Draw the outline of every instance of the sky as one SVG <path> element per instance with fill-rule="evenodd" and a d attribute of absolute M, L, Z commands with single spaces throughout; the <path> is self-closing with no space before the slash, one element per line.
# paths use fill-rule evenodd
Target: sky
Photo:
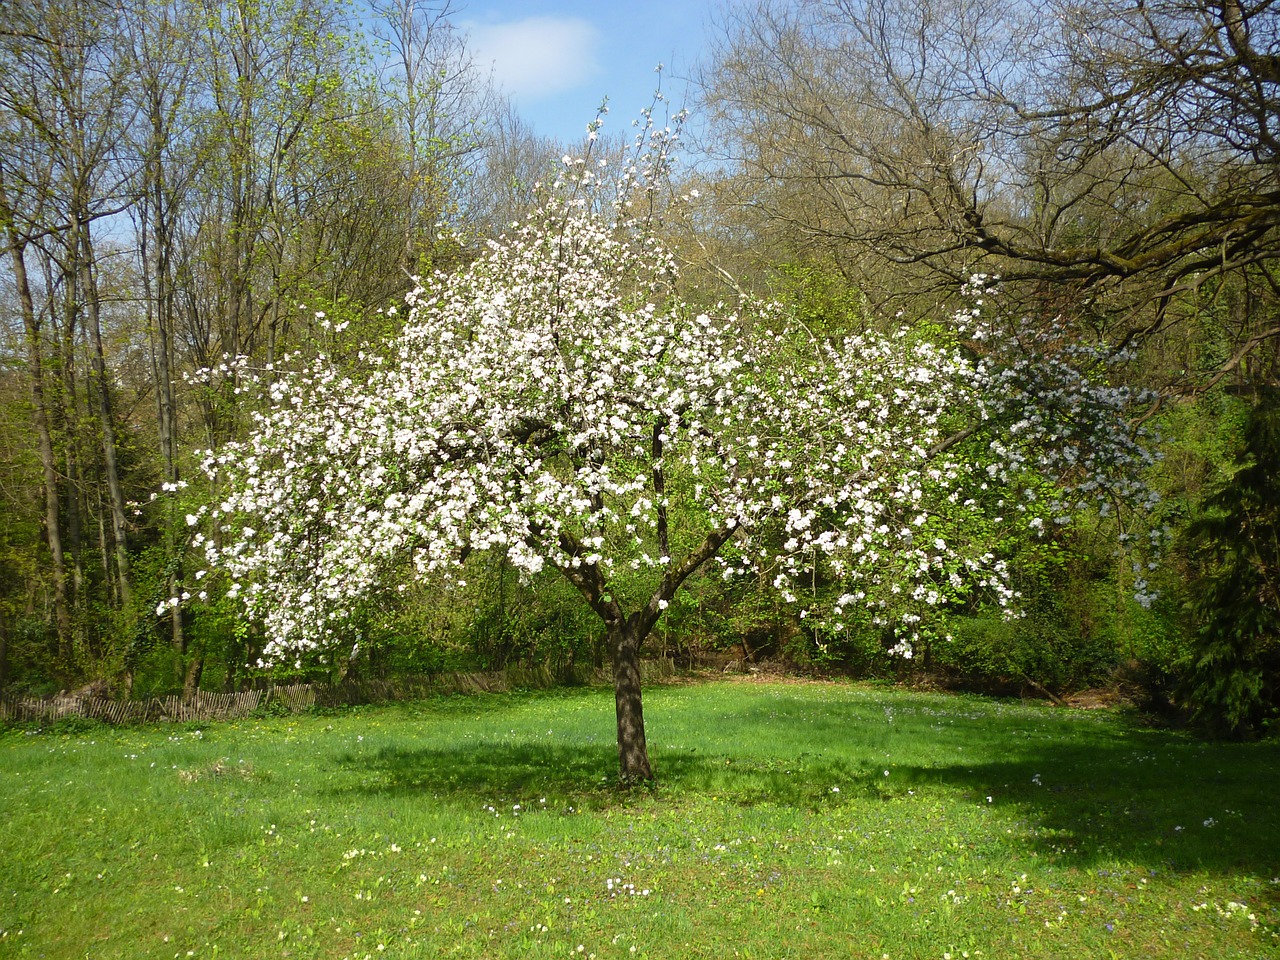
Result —
<path fill-rule="evenodd" d="M 650 105 L 659 81 L 675 112 L 690 99 L 687 80 L 704 49 L 713 15 L 723 6 L 719 0 L 463 0 L 453 21 L 469 35 L 468 47 L 481 69 L 492 69 L 495 79 L 536 133 L 569 142 L 580 140 L 604 97 L 609 99 L 604 133 L 626 131 L 642 109 Z M 663 63 L 661 77 L 654 69 Z"/>

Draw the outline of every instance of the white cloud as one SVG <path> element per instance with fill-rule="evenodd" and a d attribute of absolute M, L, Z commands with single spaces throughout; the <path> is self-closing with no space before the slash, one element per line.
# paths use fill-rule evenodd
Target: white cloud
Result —
<path fill-rule="evenodd" d="M 595 52 L 599 44 L 599 33 L 592 24 L 580 18 L 543 16 L 505 22 L 487 23 L 465 22 L 463 27 L 469 35 L 469 49 L 482 70 L 493 69 L 494 78 L 504 91 L 525 104 L 570 90 L 588 81 L 598 73 L 599 67 Z"/>

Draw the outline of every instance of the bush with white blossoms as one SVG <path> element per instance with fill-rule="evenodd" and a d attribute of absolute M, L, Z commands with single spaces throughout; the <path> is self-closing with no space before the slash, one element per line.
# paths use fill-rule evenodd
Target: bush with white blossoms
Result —
<path fill-rule="evenodd" d="M 472 550 L 497 550 L 528 575 L 551 568 L 568 578 L 606 625 L 615 674 L 621 770 L 624 778 L 649 778 L 639 687 L 639 647 L 686 578 L 723 551 L 733 573 L 767 573 L 785 595 L 800 604 L 815 564 L 847 586 L 836 602 L 804 613 L 825 624 L 904 592 L 927 610 L 976 585 L 1012 605 L 1007 568 L 981 540 L 958 535 L 970 517 L 990 526 L 998 499 L 1019 500 L 1019 476 L 1069 463 L 1071 486 L 1092 496 L 1102 489 L 1133 499 L 1135 472 L 1145 456 L 1124 424 L 1122 399 L 1048 364 L 1054 411 L 1068 410 L 1071 422 L 1038 414 L 1034 360 L 1016 366 L 957 345 L 943 346 L 909 330 L 830 341 L 811 338 L 774 305 L 756 302 L 702 312 L 681 298 L 676 265 L 647 222 L 630 216 L 657 196 L 656 162 L 599 190 L 600 174 L 573 164 L 538 212 L 459 272 L 430 276 L 408 295 L 405 327 L 385 349 L 363 352 L 359 377 L 324 357 L 262 385 L 267 402 L 247 439 L 227 446 L 205 464 L 229 493 L 211 510 L 220 535 L 206 541 L 210 558 L 266 630 L 268 659 L 286 658 L 334 642 L 352 642 L 348 611 L 401 575 L 448 576 Z M 1010 508 L 1006 523 L 1028 524 L 1031 515 Z M 1070 511 L 1065 487 L 1056 510 Z"/>

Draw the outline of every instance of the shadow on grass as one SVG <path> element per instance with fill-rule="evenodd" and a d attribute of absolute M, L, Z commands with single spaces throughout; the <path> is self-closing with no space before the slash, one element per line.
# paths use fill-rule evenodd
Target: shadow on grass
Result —
<path fill-rule="evenodd" d="M 1280 742 L 1238 743 L 1209 742 L 1144 726 L 1127 717 L 1030 707 L 1021 703 L 937 696 L 825 703 L 816 711 L 803 702 L 759 702 L 743 714 L 743 723 L 805 724 L 818 744 L 842 738 L 867 744 L 865 755 L 891 758 L 892 776 L 885 779 L 879 763 L 858 781 L 853 794 L 903 802 L 922 797 L 947 797 L 1001 813 L 1021 845 L 1061 863 L 1080 866 L 1119 859 L 1162 869 L 1252 873 L 1267 881 L 1280 875 Z M 811 775 L 836 777 L 839 771 L 816 766 Z"/>
<path fill-rule="evenodd" d="M 886 817 L 905 824 L 915 822 L 913 806 L 924 804 L 955 820 L 955 831 L 980 830 L 985 845 L 1032 852 L 1067 867 L 1127 861 L 1150 869 L 1280 876 L 1280 743 L 1231 744 L 1199 742 L 1168 733 L 1132 727 L 1112 717 L 1102 723 L 1050 714 L 1038 717 L 988 704 L 901 709 L 890 719 L 877 704 L 795 704 L 783 701 L 750 705 L 702 731 L 697 748 L 650 745 L 659 782 L 657 799 L 675 804 L 688 797 L 716 797 L 731 804 L 815 811 L 876 801 Z M 422 794 L 471 805 L 498 801 L 525 802 L 544 797 L 583 809 L 624 807 L 650 797 L 649 791 L 621 791 L 615 782 L 616 754 L 612 745 L 552 744 L 532 740 L 422 748 L 387 747 L 371 755 L 340 757 L 338 763 L 360 779 L 338 790 L 377 796 Z M 1000 820 L 983 821 L 988 811 Z"/>
<path fill-rule="evenodd" d="M 1086 865 L 1101 860 L 1122 860 L 1175 871 L 1196 869 L 1253 874 L 1267 881 L 1280 875 L 1280 744 L 1233 744 L 1188 742 L 1136 731 L 1129 739 L 1109 744 L 1082 745 L 1047 742 L 1013 746 L 1001 760 L 911 768 L 900 779 L 916 791 L 938 788 L 960 791 L 963 798 L 998 809 L 1011 807 L 1028 843 L 1044 855 L 1066 862 Z"/>
<path fill-rule="evenodd" d="M 362 775 L 360 785 L 338 789 L 374 795 L 419 794 L 467 800 L 520 799 L 549 794 L 586 802 L 590 797 L 597 805 L 618 792 L 606 774 L 616 767 L 616 752 L 604 747 L 470 743 L 441 749 L 386 747 L 371 755 L 339 757 L 339 764 Z"/>

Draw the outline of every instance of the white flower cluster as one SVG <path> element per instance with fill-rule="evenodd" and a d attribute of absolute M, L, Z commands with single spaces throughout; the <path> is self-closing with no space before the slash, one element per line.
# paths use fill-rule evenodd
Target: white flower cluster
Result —
<path fill-rule="evenodd" d="M 251 436 L 208 457 L 205 466 L 230 492 L 211 512 L 219 534 L 201 542 L 267 631 L 266 660 L 291 657 L 341 635 L 352 605 L 404 571 L 447 576 L 471 550 L 499 550 L 529 575 L 551 566 L 563 572 L 607 619 L 610 581 L 620 575 L 651 577 L 655 618 L 690 572 L 732 540 L 726 572 L 767 572 L 785 595 L 799 603 L 816 564 L 848 586 L 834 606 L 805 613 L 836 628 L 850 610 L 883 608 L 895 595 L 912 598 L 899 650 L 909 654 L 914 622 L 973 586 L 988 589 L 1007 607 L 1016 601 L 1004 562 L 967 528 L 996 526 L 1011 485 L 1026 472 L 1066 471 L 1081 492 L 1140 497 L 1129 476 L 1145 455 L 1122 428 L 1125 393 L 1096 388 L 1064 360 L 998 362 L 940 346 L 906 331 L 819 343 L 787 325 L 777 306 L 758 303 L 700 313 L 675 296 L 676 266 L 649 230 L 625 219 L 633 205 L 625 183 L 655 176 L 652 164 L 625 174 L 610 204 L 583 202 L 602 178 L 581 176 L 464 271 L 429 278 L 409 294 L 406 325 L 385 353 L 360 355 L 367 372 L 357 380 L 322 355 L 303 371 L 275 373 Z"/>

